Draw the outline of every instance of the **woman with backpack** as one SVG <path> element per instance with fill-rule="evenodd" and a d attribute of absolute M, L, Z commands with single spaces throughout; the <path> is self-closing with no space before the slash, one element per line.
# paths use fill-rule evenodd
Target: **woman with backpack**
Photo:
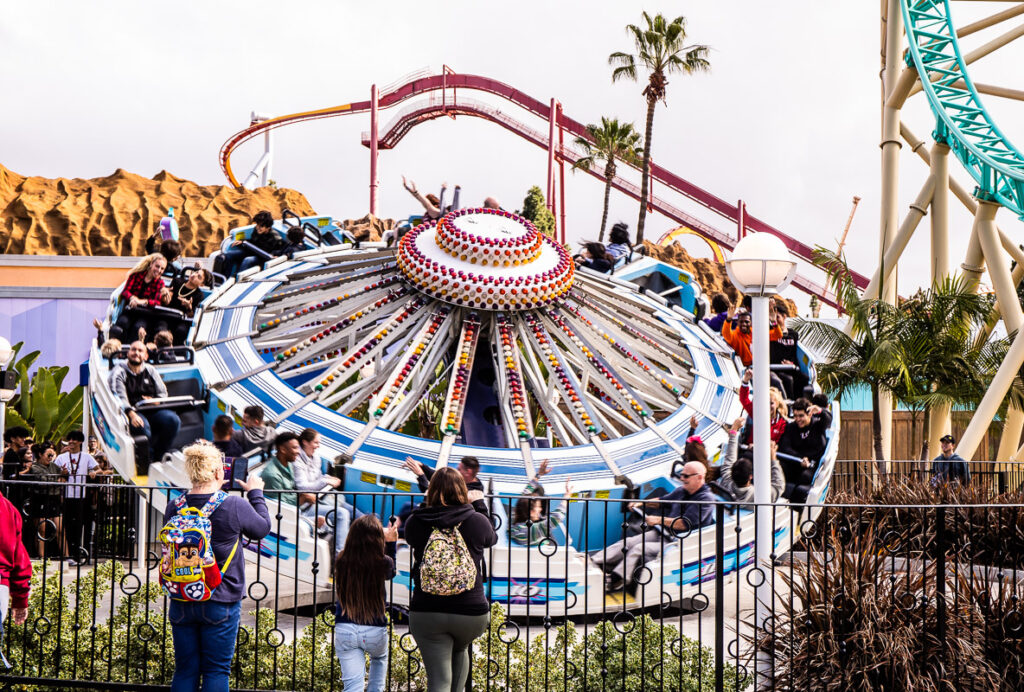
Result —
<path fill-rule="evenodd" d="M 362 515 L 351 523 L 343 550 L 336 556 L 334 578 L 337 600 L 335 606 L 335 648 L 341 669 L 343 687 L 346 692 L 382 692 L 385 684 L 389 645 L 385 607 L 386 596 L 385 585 L 396 573 L 395 565 L 396 543 L 398 537 L 397 524 L 393 523 L 385 529 L 376 515 Z M 370 657 L 369 678 L 364 687 L 364 677 L 367 653 Z"/>
<path fill-rule="evenodd" d="M 497 535 L 489 517 L 482 491 L 468 492 L 462 475 L 453 468 L 444 467 L 435 471 L 429 483 L 424 504 L 412 512 L 406 523 L 405 537 L 413 552 L 413 571 L 414 589 L 410 605 L 410 631 L 420 649 L 428 679 L 428 692 L 447 692 L 464 689 L 470 666 L 468 649 L 472 642 L 486 630 L 489 622 L 489 606 L 482 584 L 484 550 L 497 543 Z"/>
<path fill-rule="evenodd" d="M 245 587 L 243 537 L 257 542 L 269 533 L 271 524 L 263 493 L 263 479 L 256 475 L 247 482 L 235 480 L 248 493 L 248 500 L 222 492 L 224 480 L 223 454 L 209 442 L 201 441 L 184 449 L 184 467 L 192 485 L 188 493 L 169 501 L 164 516 L 167 525 L 160 533 L 165 548 L 160 567 L 161 582 L 171 598 L 168 613 L 174 644 L 175 668 L 171 686 L 172 692 L 227 691 Z M 188 572 L 197 563 L 203 577 L 192 582 L 176 581 L 178 575 Z"/>

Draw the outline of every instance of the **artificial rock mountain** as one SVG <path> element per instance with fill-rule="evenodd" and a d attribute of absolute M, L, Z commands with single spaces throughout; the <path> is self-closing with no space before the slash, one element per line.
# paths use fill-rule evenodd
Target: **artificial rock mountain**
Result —
<path fill-rule="evenodd" d="M 199 185 L 162 171 L 151 179 L 119 169 L 109 176 L 89 179 L 48 178 L 19 175 L 0 165 L 0 251 L 4 254 L 142 256 L 146 240 L 153 233 L 169 207 L 174 207 L 185 256 L 208 257 L 231 228 L 248 224 L 257 211 L 267 209 L 278 219 L 284 208 L 303 216 L 315 213 L 306 198 L 296 190 L 267 187 L 242 191 L 223 185 Z M 738 294 L 728 279 L 723 266 L 709 259 L 693 258 L 679 244 L 663 248 L 646 242 L 649 254 L 693 274 L 707 296 L 722 291 L 736 301 Z M 384 230 L 394 227 L 394 220 L 370 216 L 342 222 L 342 226 L 361 240 L 376 240 Z"/>
<path fill-rule="evenodd" d="M 0 166 L 0 252 L 7 254 L 136 256 L 144 254 L 145 240 L 157 229 L 160 219 L 173 207 L 179 225 L 184 254 L 191 257 L 205 257 L 212 253 L 230 228 L 249 223 L 253 214 L 265 208 L 278 218 L 282 210 L 288 208 L 301 215 L 314 214 L 304 195 L 293 190 L 266 188 L 239 191 L 224 185 L 199 185 L 162 171 L 151 179 L 119 169 L 109 176 L 89 179 L 25 177 Z"/>

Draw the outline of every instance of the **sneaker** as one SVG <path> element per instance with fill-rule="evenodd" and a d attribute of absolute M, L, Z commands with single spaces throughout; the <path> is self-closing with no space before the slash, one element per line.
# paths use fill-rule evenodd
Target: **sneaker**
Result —
<path fill-rule="evenodd" d="M 614 575 L 609 575 L 605 582 L 606 590 L 607 592 L 621 591 L 625 586 L 624 580 Z"/>

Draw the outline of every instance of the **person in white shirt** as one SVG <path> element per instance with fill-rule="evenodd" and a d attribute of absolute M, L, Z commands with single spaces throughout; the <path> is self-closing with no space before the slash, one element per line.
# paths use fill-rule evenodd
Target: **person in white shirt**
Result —
<path fill-rule="evenodd" d="M 318 452 L 320 445 L 320 433 L 313 428 L 306 428 L 299 434 L 300 452 L 298 457 L 292 466 L 296 489 L 303 492 L 316 493 L 326 490 L 338 490 L 341 485 L 340 479 L 322 472 L 321 458 Z M 354 519 L 365 514 L 339 496 L 336 505 L 349 511 Z M 321 503 L 327 505 L 333 509 L 335 505 L 335 497 L 321 499 Z"/>
<path fill-rule="evenodd" d="M 82 450 L 85 438 L 81 430 L 70 431 L 66 437 L 67 451 L 57 456 L 54 463 L 61 468 L 61 479 L 68 484 L 64 491 L 64 506 L 63 510 L 65 537 L 72 558 L 71 564 L 85 564 L 89 563 L 92 532 L 91 509 L 86 490 L 86 480 L 96 477 L 99 465 L 93 456 Z"/>

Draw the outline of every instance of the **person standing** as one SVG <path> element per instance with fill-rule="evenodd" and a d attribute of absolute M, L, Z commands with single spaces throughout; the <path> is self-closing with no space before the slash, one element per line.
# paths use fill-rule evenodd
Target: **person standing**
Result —
<path fill-rule="evenodd" d="M 335 648 L 341 669 L 343 687 L 346 692 L 382 692 L 385 684 L 389 645 L 385 608 L 386 602 L 385 584 L 396 575 L 395 563 L 396 543 L 398 536 L 397 523 L 383 528 L 376 515 L 365 515 L 352 522 L 343 550 L 338 553 L 335 563 L 334 580 L 336 593 L 335 616 Z M 369 677 L 364 686 L 366 655 L 370 656 Z"/>
<path fill-rule="evenodd" d="M 205 692 L 226 692 L 229 688 L 228 683 L 241 612 L 241 602 L 245 596 L 245 560 L 243 554 L 230 556 L 237 550 L 245 550 L 240 544 L 243 537 L 258 542 L 270 532 L 271 523 L 263 493 L 263 481 L 256 475 L 247 481 L 236 481 L 247 494 L 247 500 L 237 495 L 227 495 L 209 516 L 211 533 L 210 542 L 216 563 L 223 566 L 220 583 L 207 601 L 185 601 L 170 599 L 167 617 L 171 624 L 174 645 L 175 667 L 171 685 L 171 692 L 192 692 L 201 689 Z M 187 507 L 203 508 L 219 490 L 224 482 L 223 456 L 212 444 L 202 441 L 184 448 L 184 467 L 192 485 L 185 497 Z M 178 497 L 168 503 L 164 515 L 165 523 L 180 511 Z"/>
<path fill-rule="evenodd" d="M 406 523 L 405 538 L 412 549 L 414 559 L 412 573 L 414 588 L 410 604 L 410 631 L 421 651 L 427 675 L 429 692 L 447 692 L 464 689 L 470 669 L 468 649 L 472 642 L 486 630 L 489 620 L 489 605 L 483 590 L 483 552 L 497 542 L 497 535 L 488 515 L 482 491 L 468 491 L 462 475 L 453 468 L 445 467 L 434 471 L 429 484 L 424 505 L 413 511 Z"/>
<path fill-rule="evenodd" d="M 34 503 L 36 527 L 37 557 L 42 558 L 46 556 L 46 542 L 57 541 L 60 556 L 66 557 L 68 553 L 62 529 L 62 517 L 61 496 L 64 489 L 57 485 L 62 479 L 62 468 L 55 463 L 56 451 L 49 443 L 38 443 L 33 449 L 35 460 L 31 470 L 32 481 L 49 484 L 36 489 Z M 51 522 L 53 527 L 51 533 L 48 526 Z"/>
<path fill-rule="evenodd" d="M 968 463 L 954 451 L 956 439 L 951 435 L 947 434 L 940 439 L 941 453 L 933 460 L 932 469 L 932 485 L 937 485 L 941 483 L 947 483 L 958 482 L 966 485 L 970 483 L 970 473 Z"/>
<path fill-rule="evenodd" d="M 0 672 L 5 672 L 11 668 L 3 653 L 5 649 L 3 639 L 8 610 L 10 609 L 11 621 L 18 625 L 24 624 L 27 618 L 32 566 L 27 552 L 23 544 L 22 529 L 22 519 L 19 511 L 0 492 Z"/>
<path fill-rule="evenodd" d="M 26 447 L 27 440 L 31 433 L 29 430 L 21 426 L 14 426 L 4 431 L 3 440 L 7 447 L 3 455 L 2 476 L 3 480 L 13 480 L 20 470 L 20 464 L 19 459 L 21 450 Z"/>
<path fill-rule="evenodd" d="M 67 484 L 64 490 L 64 504 L 63 511 L 66 540 L 71 558 L 70 565 L 88 564 L 91 557 L 91 543 L 92 533 L 89 502 L 87 496 L 86 481 L 97 476 L 98 464 L 93 456 L 83 450 L 85 438 L 81 430 L 73 430 L 66 435 L 67 451 L 57 456 L 54 463 L 61 469 L 61 477 Z"/>

